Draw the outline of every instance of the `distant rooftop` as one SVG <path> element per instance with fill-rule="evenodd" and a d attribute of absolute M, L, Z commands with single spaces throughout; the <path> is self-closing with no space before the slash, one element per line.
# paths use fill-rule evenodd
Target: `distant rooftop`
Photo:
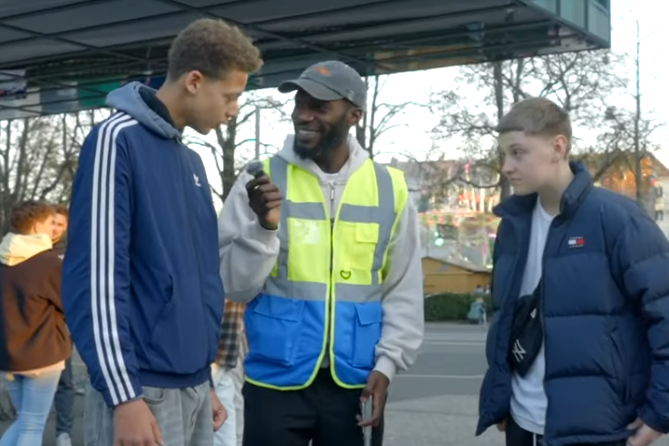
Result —
<path fill-rule="evenodd" d="M 434 254 L 422 256 L 423 258 L 427 258 L 436 260 L 440 262 L 461 268 L 469 271 L 487 273 L 491 272 L 491 269 L 478 265 L 472 263 L 465 260 L 455 258 L 450 256 L 446 257 Z"/>

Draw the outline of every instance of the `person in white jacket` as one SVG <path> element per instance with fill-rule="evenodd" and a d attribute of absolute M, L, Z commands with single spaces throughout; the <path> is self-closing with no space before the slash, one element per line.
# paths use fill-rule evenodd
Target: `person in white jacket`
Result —
<path fill-rule="evenodd" d="M 418 217 L 401 172 L 374 162 L 348 131 L 360 121 L 366 102 L 366 85 L 354 69 L 340 62 L 328 61 L 309 67 L 300 78 L 280 85 L 280 92 L 296 92 L 292 117 L 296 134 L 288 137 L 282 150 L 264 163 L 264 171 L 253 176 L 243 171 L 230 192 L 219 220 L 221 273 L 228 299 L 248 303 L 245 320 L 249 348 L 246 363 L 244 446 L 307 446 L 311 440 L 320 446 L 363 445 L 362 426 L 374 426 L 373 444 L 382 444 L 382 417 L 389 385 L 397 372 L 407 370 L 414 362 L 423 339 L 423 277 L 421 265 Z M 372 417 L 361 417 L 361 403 L 371 399 Z"/>

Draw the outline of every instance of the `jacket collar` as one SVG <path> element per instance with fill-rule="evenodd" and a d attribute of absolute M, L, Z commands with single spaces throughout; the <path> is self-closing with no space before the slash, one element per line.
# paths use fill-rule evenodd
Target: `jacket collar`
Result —
<path fill-rule="evenodd" d="M 571 161 L 569 164 L 574 176 L 574 178 L 566 190 L 562 197 L 560 207 L 560 219 L 566 219 L 573 215 L 582 201 L 593 186 L 593 181 L 589 172 L 583 163 Z M 538 197 L 537 193 L 526 195 L 514 195 L 498 205 L 493 210 L 494 214 L 501 218 L 511 218 L 525 215 L 531 213 Z"/>

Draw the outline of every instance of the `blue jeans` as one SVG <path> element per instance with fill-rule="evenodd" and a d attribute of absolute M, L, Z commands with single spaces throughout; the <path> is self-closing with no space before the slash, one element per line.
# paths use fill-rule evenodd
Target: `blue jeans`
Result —
<path fill-rule="evenodd" d="M 215 391 L 221 403 L 227 411 L 228 417 L 226 421 L 214 435 L 214 446 L 237 446 L 236 417 L 236 409 L 234 404 L 235 386 L 233 370 L 229 370 L 217 368 L 213 375 L 213 379 L 215 387 Z"/>
<path fill-rule="evenodd" d="M 70 434 L 73 422 L 73 406 L 75 394 L 75 390 L 72 367 L 72 360 L 71 357 L 66 360 L 65 367 L 61 374 L 54 400 L 54 404 L 56 415 L 56 436 L 65 433 Z"/>
<path fill-rule="evenodd" d="M 7 389 L 17 414 L 16 419 L 0 438 L 0 446 L 42 446 L 43 433 L 59 380 L 61 371 L 44 373 L 36 377 L 31 377 L 19 375 L 12 375 L 14 379 L 7 379 L 5 375 Z"/>

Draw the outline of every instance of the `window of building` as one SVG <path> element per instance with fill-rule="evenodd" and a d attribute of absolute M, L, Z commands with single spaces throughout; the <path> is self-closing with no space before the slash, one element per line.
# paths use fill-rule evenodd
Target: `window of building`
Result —
<path fill-rule="evenodd" d="M 655 221 L 663 221 L 664 213 L 662 210 L 657 210 L 659 211 L 655 211 Z"/>

